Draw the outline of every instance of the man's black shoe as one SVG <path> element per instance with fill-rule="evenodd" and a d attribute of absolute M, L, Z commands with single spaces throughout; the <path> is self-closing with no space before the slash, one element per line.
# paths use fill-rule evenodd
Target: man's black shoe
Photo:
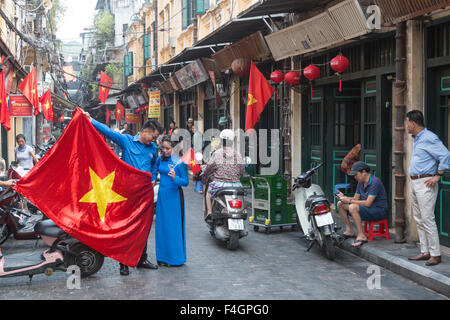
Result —
<path fill-rule="evenodd" d="M 128 266 L 122 265 L 121 263 L 120 268 L 120 275 L 127 276 L 129 275 L 129 270 Z"/>
<path fill-rule="evenodd" d="M 146 260 L 142 262 L 140 262 L 138 263 L 137 268 L 156 269 L 158 269 L 158 266 L 154 264 L 153 264 L 147 260 Z"/>

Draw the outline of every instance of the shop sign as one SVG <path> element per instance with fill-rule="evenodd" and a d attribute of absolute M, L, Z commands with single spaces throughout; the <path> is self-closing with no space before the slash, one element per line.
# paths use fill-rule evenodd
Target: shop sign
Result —
<path fill-rule="evenodd" d="M 158 91 L 150 91 L 149 94 L 149 107 L 148 118 L 160 118 L 161 112 L 161 94 L 160 90 L 156 90 Z"/>
<path fill-rule="evenodd" d="M 128 123 L 132 123 L 130 124 L 137 123 L 141 123 L 141 115 L 133 112 L 133 109 L 126 109 L 125 112 L 125 122 Z"/>
<path fill-rule="evenodd" d="M 33 113 L 33 107 L 29 101 L 22 95 L 10 95 L 9 98 L 10 105 L 9 106 L 9 113 L 11 117 L 32 117 Z"/>

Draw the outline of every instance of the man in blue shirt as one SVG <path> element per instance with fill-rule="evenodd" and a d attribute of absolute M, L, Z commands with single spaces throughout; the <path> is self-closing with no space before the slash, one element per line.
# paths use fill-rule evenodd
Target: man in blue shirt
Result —
<path fill-rule="evenodd" d="M 139 170 L 149 172 L 152 174 L 153 185 L 155 185 L 157 177 L 157 170 L 156 166 L 157 154 L 157 147 L 154 142 L 162 130 L 162 128 L 158 121 L 154 120 L 149 120 L 145 122 L 141 130 L 135 137 L 127 134 L 122 134 L 111 129 L 103 123 L 101 123 L 90 117 L 89 113 L 85 112 L 83 113 L 88 117 L 95 128 L 103 135 L 110 139 L 122 148 L 122 154 L 121 159 L 128 164 Z M 147 257 L 147 245 L 143 252 L 140 260 L 137 266 L 138 268 L 157 269 L 158 266 L 148 261 Z M 127 266 L 120 264 L 120 275 L 129 275 L 129 270 Z"/>
<path fill-rule="evenodd" d="M 410 182 L 411 200 L 414 218 L 417 224 L 421 250 L 421 254 L 408 259 L 417 261 L 422 260 L 427 260 L 426 265 L 431 266 L 441 263 L 439 236 L 435 219 L 435 205 L 438 194 L 439 182 L 445 170 L 450 170 L 450 152 L 439 139 L 437 135 L 425 128 L 423 112 L 417 110 L 412 110 L 406 114 L 406 128 L 413 138 L 413 148 L 409 172 L 411 180 Z"/>
<path fill-rule="evenodd" d="M 343 221 L 346 228 L 344 232 L 344 237 L 349 238 L 354 237 L 354 231 L 351 226 L 346 212 L 350 213 L 357 229 L 357 234 L 355 242 L 353 244 L 354 247 L 359 247 L 368 241 L 366 236 L 363 231 L 362 225 L 362 221 L 377 221 L 385 219 L 388 206 L 387 194 L 383 184 L 379 178 L 370 173 L 370 167 L 362 161 L 358 161 L 353 164 L 351 171 L 349 175 L 354 176 L 358 183 L 355 194 L 353 198 L 344 196 L 340 191 L 336 196 L 339 201 L 337 205 L 339 213 Z"/>

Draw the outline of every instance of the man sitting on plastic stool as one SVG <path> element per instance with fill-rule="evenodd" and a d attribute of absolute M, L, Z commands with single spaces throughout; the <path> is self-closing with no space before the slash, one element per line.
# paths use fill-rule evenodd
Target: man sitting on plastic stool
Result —
<path fill-rule="evenodd" d="M 352 167 L 350 175 L 353 175 L 358 182 L 356 192 L 353 198 L 344 196 L 340 191 L 335 195 L 338 200 L 337 208 L 345 226 L 344 237 L 349 238 L 355 237 L 355 233 L 350 224 L 348 213 L 352 216 L 354 222 L 357 229 L 356 239 L 352 246 L 359 247 L 368 241 L 366 236 L 363 231 L 362 221 L 377 221 L 385 219 L 388 204 L 386 191 L 384 186 L 380 179 L 370 173 L 370 167 L 362 161 L 357 161 Z"/>

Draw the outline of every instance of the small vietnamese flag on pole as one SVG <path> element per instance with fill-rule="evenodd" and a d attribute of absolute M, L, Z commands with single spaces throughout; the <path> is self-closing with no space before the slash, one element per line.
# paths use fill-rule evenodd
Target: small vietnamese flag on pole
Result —
<path fill-rule="evenodd" d="M 24 95 L 29 102 L 33 105 L 34 109 L 34 114 L 35 116 L 39 114 L 39 100 L 37 87 L 36 68 L 34 68 L 28 75 L 18 86 L 20 90 Z"/>
<path fill-rule="evenodd" d="M 117 101 L 116 105 L 115 116 L 117 121 L 120 122 L 123 120 L 125 113 L 125 109 L 123 105 L 118 101 Z"/>
<path fill-rule="evenodd" d="M 99 88 L 99 96 L 98 98 L 101 103 L 105 103 L 108 97 L 109 93 L 109 89 L 111 86 L 113 82 L 113 80 L 107 75 L 102 71 L 101 70 L 100 85 L 101 85 Z"/>
<path fill-rule="evenodd" d="M 109 124 L 109 122 L 111 114 L 110 110 L 107 106 L 106 109 L 106 124 Z"/>
<path fill-rule="evenodd" d="M 39 100 L 41 104 L 41 108 L 43 112 L 44 116 L 44 118 L 48 121 L 53 121 L 53 112 L 51 98 L 51 92 L 49 88 L 40 98 Z"/>
<path fill-rule="evenodd" d="M 10 117 L 8 109 L 7 97 L 5 85 L 4 75 L 4 71 L 1 71 L 0 74 L 0 122 L 5 128 L 8 132 L 11 128 Z M 3 61 L 3 56 L 2 59 Z"/>
<path fill-rule="evenodd" d="M 181 159 L 181 161 L 188 165 L 191 169 L 194 175 L 201 171 L 201 169 L 197 160 L 195 156 L 194 150 L 191 147 L 183 156 Z"/>
<path fill-rule="evenodd" d="M 245 131 L 253 129 L 256 124 L 260 119 L 260 115 L 264 109 L 266 104 L 270 99 L 275 89 L 271 86 L 264 76 L 252 61 L 251 66 L 249 82 L 248 96 L 246 118 Z"/>

